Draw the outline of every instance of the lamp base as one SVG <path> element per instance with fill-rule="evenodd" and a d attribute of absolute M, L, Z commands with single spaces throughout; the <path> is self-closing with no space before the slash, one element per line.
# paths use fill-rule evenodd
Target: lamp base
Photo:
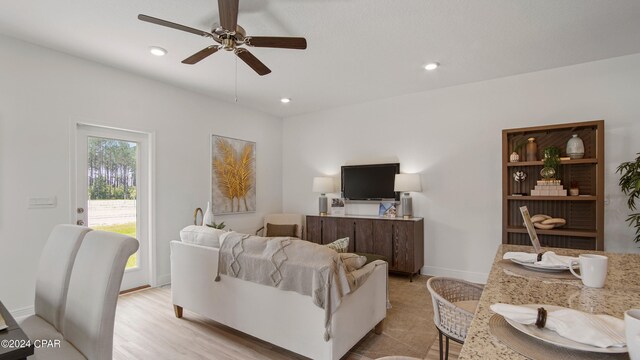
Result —
<path fill-rule="evenodd" d="M 408 219 L 412 217 L 413 216 L 412 211 L 412 198 L 407 194 L 409 193 L 405 193 L 403 197 L 401 197 L 401 204 L 403 217 L 404 219 Z"/>
<path fill-rule="evenodd" d="M 319 198 L 319 214 L 322 216 L 326 216 L 328 212 L 328 200 L 325 194 L 321 194 L 321 195 Z"/>

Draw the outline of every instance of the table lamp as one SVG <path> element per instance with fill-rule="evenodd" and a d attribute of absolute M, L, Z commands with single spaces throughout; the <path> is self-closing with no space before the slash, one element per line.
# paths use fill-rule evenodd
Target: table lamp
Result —
<path fill-rule="evenodd" d="M 334 179 L 331 177 L 314 177 L 313 182 L 312 191 L 316 193 L 320 193 L 319 202 L 319 214 L 322 216 L 327 215 L 328 209 L 328 203 L 327 199 L 326 194 L 334 191 Z"/>
<path fill-rule="evenodd" d="M 420 178 L 420 174 L 395 174 L 394 191 L 397 192 L 403 192 L 403 196 L 401 198 L 401 203 L 403 218 L 407 219 L 411 218 L 413 214 L 412 207 L 412 199 L 410 196 L 409 192 L 420 192 L 422 191 Z"/>

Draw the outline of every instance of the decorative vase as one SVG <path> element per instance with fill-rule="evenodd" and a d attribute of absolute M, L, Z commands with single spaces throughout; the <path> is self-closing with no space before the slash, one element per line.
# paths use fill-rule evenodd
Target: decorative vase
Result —
<path fill-rule="evenodd" d="M 568 156 L 572 159 L 580 159 L 584 157 L 584 142 L 577 134 L 573 134 L 571 139 L 567 143 L 566 148 L 566 152 Z"/>
<path fill-rule="evenodd" d="M 537 161 L 537 145 L 535 142 L 535 137 L 530 137 L 532 138 L 528 138 L 528 142 L 526 146 L 526 161 Z"/>
<path fill-rule="evenodd" d="M 569 195 L 572 196 L 578 196 L 579 194 L 579 188 L 570 188 L 569 191 Z"/>
<path fill-rule="evenodd" d="M 210 206 L 210 202 L 207 202 L 207 208 L 205 213 L 203 217 L 203 226 L 209 225 L 213 225 L 214 221 L 214 216 Z"/>
<path fill-rule="evenodd" d="M 519 154 L 515 151 L 510 154 L 510 162 L 519 162 Z"/>
<path fill-rule="evenodd" d="M 546 180 L 553 179 L 556 173 L 555 169 L 551 167 L 545 167 L 540 171 L 540 175 Z"/>

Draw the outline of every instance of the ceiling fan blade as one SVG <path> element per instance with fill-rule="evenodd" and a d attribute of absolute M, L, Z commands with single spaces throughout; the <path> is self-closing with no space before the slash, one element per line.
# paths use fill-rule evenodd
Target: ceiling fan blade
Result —
<path fill-rule="evenodd" d="M 138 17 L 139 20 L 159 25 L 179 30 L 191 33 L 202 36 L 209 37 L 213 37 L 213 35 L 207 32 L 175 23 L 142 14 L 139 14 Z"/>
<path fill-rule="evenodd" d="M 270 73 L 272 71 L 252 54 L 248 50 L 241 48 L 237 48 L 235 51 L 236 55 L 248 65 L 257 73 L 261 76 L 263 76 Z"/>
<path fill-rule="evenodd" d="M 298 49 L 302 50 L 307 48 L 307 43 L 305 38 L 299 37 L 277 37 L 255 36 L 249 36 L 245 38 L 245 44 L 255 47 L 283 48 L 292 49 Z"/>
<path fill-rule="evenodd" d="M 195 64 L 209 56 L 213 54 L 219 50 L 218 46 L 213 45 L 208 47 L 207 47 L 187 58 L 182 61 L 182 63 L 191 65 Z"/>
<path fill-rule="evenodd" d="M 239 0 L 218 0 L 219 13 L 221 26 L 224 29 L 231 32 L 235 32 L 236 30 L 238 16 Z"/>

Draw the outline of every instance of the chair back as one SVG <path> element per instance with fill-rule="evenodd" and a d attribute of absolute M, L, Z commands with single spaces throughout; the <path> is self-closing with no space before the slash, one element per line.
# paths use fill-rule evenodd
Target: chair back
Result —
<path fill-rule="evenodd" d="M 457 340 L 462 343 L 465 340 L 468 329 L 475 314 L 466 309 L 457 305 L 466 302 L 479 300 L 483 290 L 483 286 L 455 278 L 439 277 L 432 277 L 427 282 L 427 288 L 431 295 L 434 311 L 434 322 L 437 328 L 449 337 Z"/>
<path fill-rule="evenodd" d="M 271 214 L 265 215 L 264 222 L 264 236 L 266 236 L 268 229 L 268 224 L 285 225 L 297 225 L 296 234 L 296 238 L 302 239 L 302 235 L 304 234 L 303 229 L 304 222 L 302 214 L 280 213 L 282 214 Z"/>
<path fill-rule="evenodd" d="M 52 325 L 60 332 L 62 323 L 70 278 L 76 255 L 85 236 L 91 229 L 81 226 L 61 224 L 54 227 L 49 236 L 41 255 L 37 274 L 34 306 L 35 314 Z"/>
<path fill-rule="evenodd" d="M 116 305 L 121 283 L 128 258 L 137 251 L 139 244 L 136 239 L 124 235 L 102 231 L 91 231 L 85 238 L 78 252 L 71 276 L 62 331 L 64 338 L 73 345 L 87 358 L 93 360 L 112 360 L 113 334 Z"/>

